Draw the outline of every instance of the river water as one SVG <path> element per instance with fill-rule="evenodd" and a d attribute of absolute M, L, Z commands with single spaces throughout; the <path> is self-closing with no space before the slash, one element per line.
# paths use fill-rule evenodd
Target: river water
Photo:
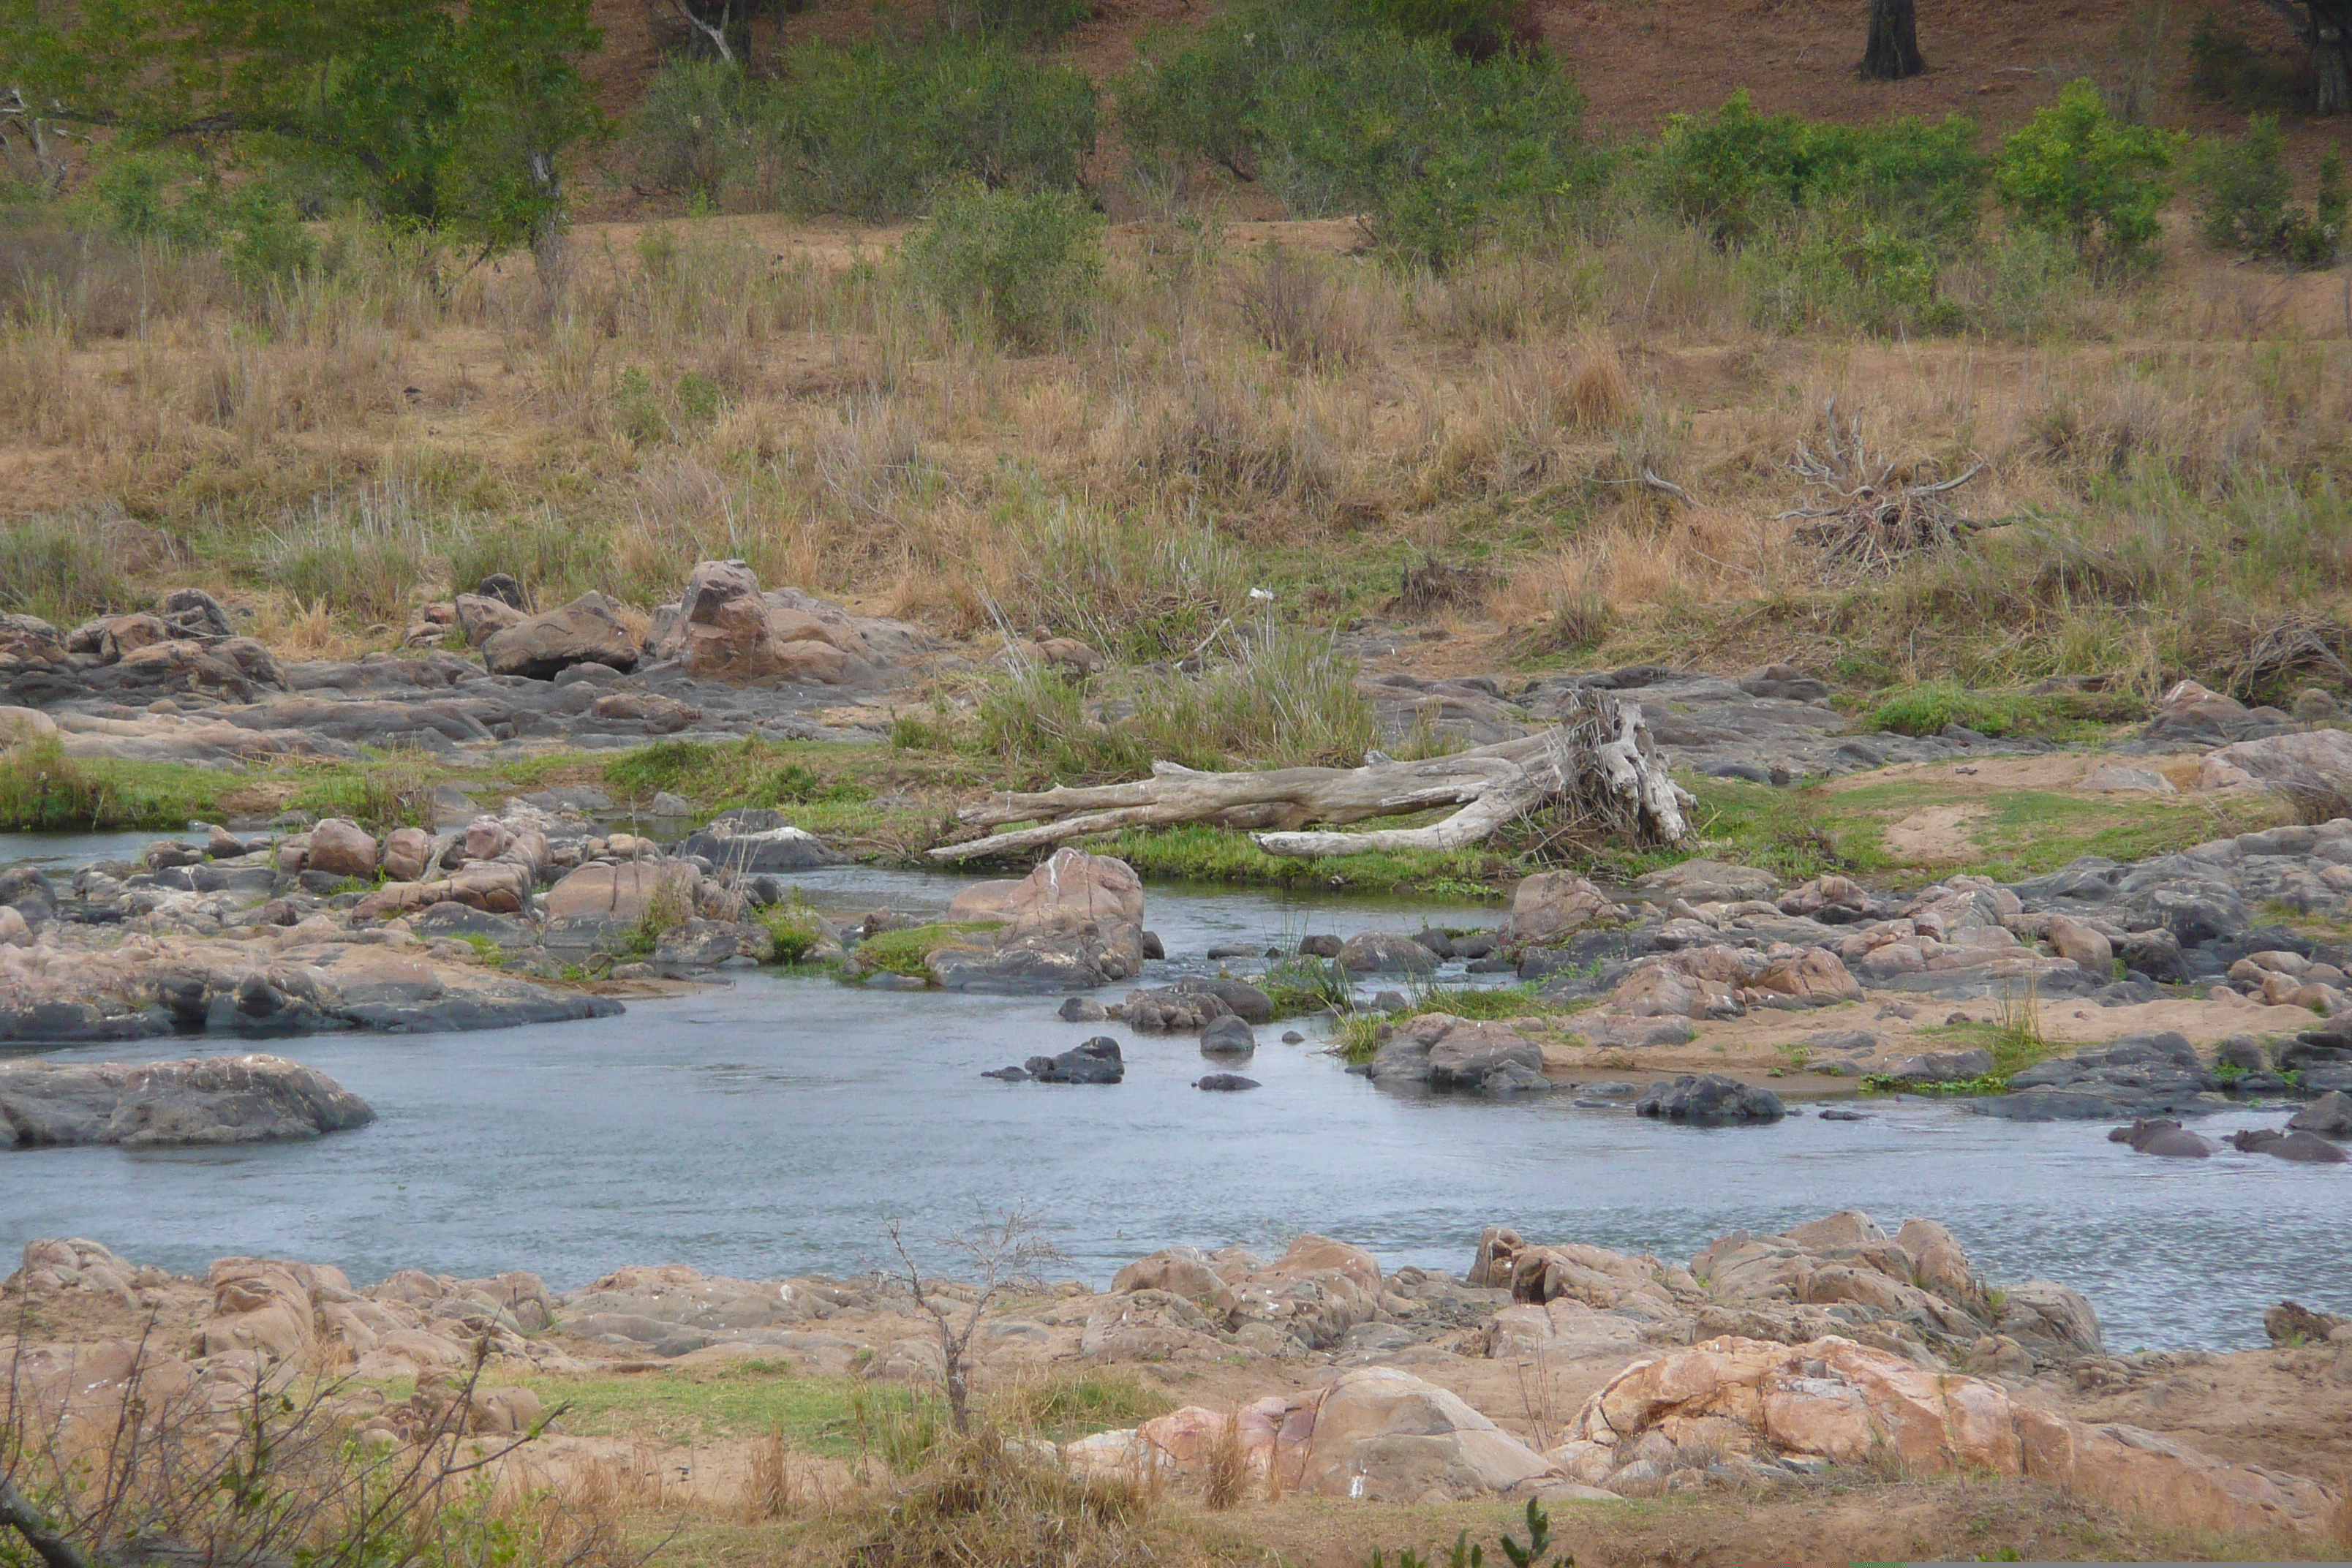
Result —
<path fill-rule="evenodd" d="M 2049 1277 L 2088 1293 L 2117 1349 L 2257 1344 L 2262 1310 L 2285 1296 L 2338 1307 L 2352 1291 L 2352 1167 L 2305 1167 L 2227 1151 L 2205 1162 L 2161 1162 L 2105 1142 L 2104 1125 L 2019 1125 L 1977 1117 L 1948 1102 L 1871 1100 L 1862 1123 L 1799 1115 L 1773 1126 L 1695 1131 L 1570 1103 L 1410 1098 L 1378 1090 L 1317 1047 L 1278 1044 L 1284 1024 L 1260 1030 L 1253 1093 L 1210 1094 L 1189 1086 L 1210 1069 L 1193 1042 L 1056 1020 L 1055 1000 L 868 992 L 820 978 L 756 974 L 688 997 L 635 1003 L 617 1019 L 465 1035 L 310 1038 L 268 1047 L 321 1068 L 376 1107 L 375 1125 L 310 1143 L 199 1151 L 54 1150 L 0 1156 L 0 1246 L 45 1236 L 90 1236 L 135 1259 L 189 1272 L 233 1252 L 335 1262 L 362 1282 L 405 1266 L 467 1275 L 528 1267 L 564 1289 L 624 1263 L 680 1262 L 748 1277 L 864 1269 L 882 1261 L 882 1226 L 900 1218 L 917 1237 L 963 1228 L 1014 1205 L 1037 1216 L 1068 1257 L 1066 1272 L 1101 1284 L 1126 1260 L 1170 1242 L 1273 1249 L 1310 1229 L 1366 1245 L 1387 1264 L 1465 1268 L 1483 1225 L 1680 1258 L 1736 1227 L 1765 1232 L 1852 1205 L 1893 1226 L 1909 1214 L 1942 1219 L 1995 1280 Z M 1153 887 L 1149 917 L 1180 967 L 1216 940 L 1287 941 L 1311 931 L 1492 923 L 1495 913 Z M 1109 1089 L 998 1083 L 979 1073 L 1104 1032 L 1118 1037 L 1129 1061 L 1126 1083 Z M 929 911 L 943 906 L 954 879 L 848 868 L 801 879 L 819 904 Z M 62 1049 L 59 1060 L 185 1055 L 187 1044 Z M 2281 1121 L 2276 1111 L 2214 1118 L 2208 1134 Z"/>

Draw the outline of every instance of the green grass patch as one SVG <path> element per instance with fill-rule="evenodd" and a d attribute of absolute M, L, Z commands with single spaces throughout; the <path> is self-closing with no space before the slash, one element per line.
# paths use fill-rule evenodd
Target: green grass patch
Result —
<path fill-rule="evenodd" d="M 220 800 L 241 782 L 237 775 L 172 763 L 77 759 L 66 756 L 58 741 L 50 738 L 0 750 L 0 826 L 15 831 L 95 831 L 147 828 L 167 831 L 183 830 L 191 819 L 217 819 Z"/>
<path fill-rule="evenodd" d="M 955 944 L 972 933 L 995 930 L 1001 921 L 967 921 L 938 923 L 878 933 L 865 940 L 855 950 L 855 961 L 860 970 L 886 972 L 922 979 L 929 978 L 924 960 L 936 949 Z"/>
<path fill-rule="evenodd" d="M 2003 1017 L 1997 1021 L 1972 1021 L 1920 1030 L 1917 1038 L 1948 1050 L 1986 1049 L 1994 1062 L 1990 1072 L 1972 1079 L 1943 1083 L 1919 1083 L 1893 1075 L 1873 1074 L 1860 1080 L 1864 1090 L 1876 1092 L 1911 1092 L 1951 1097 L 2007 1094 L 2013 1076 L 2059 1052 L 2060 1044 L 2046 1039 L 2041 1031 L 2038 999 L 2030 993 L 2026 997 L 2003 1004 Z"/>
<path fill-rule="evenodd" d="M 1954 723 L 1991 737 L 2043 736 L 2058 740 L 2095 739 L 2105 727 L 2146 719 L 2146 700 L 2129 692 L 2070 692 L 2044 693 L 1977 689 L 1948 682 L 1927 682 L 1885 698 L 1870 712 L 1871 728 L 1914 736 L 1934 735 Z"/>
<path fill-rule="evenodd" d="M 805 1373 L 786 1363 L 752 1360 L 716 1368 L 620 1376 L 520 1378 L 551 1406 L 567 1406 L 556 1429 L 572 1434 L 690 1445 L 781 1433 L 793 1447 L 843 1459 L 873 1453 L 900 1473 L 912 1468 L 949 1427 L 945 1403 L 937 1392 L 844 1376 Z M 1129 1375 L 1088 1373 L 982 1390 L 976 1412 L 1011 1434 L 1063 1441 L 1102 1429 L 1129 1426 L 1176 1408 L 1174 1399 Z"/>
<path fill-rule="evenodd" d="M 1270 856 L 1258 848 L 1243 831 L 1197 825 L 1185 825 L 1163 829 L 1129 829 L 1094 845 L 1097 851 L 1124 859 L 1146 879 L 1402 893 L 1451 901 L 1490 901 L 1503 897 L 1509 882 L 1524 873 L 1499 852 L 1474 849 L 1442 852 L 1381 852 L 1308 858 Z"/>
<path fill-rule="evenodd" d="M 1477 1021 L 1504 1021 L 1572 1014 L 1592 1005 L 1588 1001 L 1562 1001 L 1542 996 L 1531 984 L 1499 987 L 1416 987 L 1406 991 L 1407 1004 L 1402 1014 L 1351 1010 L 1342 1013 L 1334 1034 L 1331 1051 L 1354 1066 L 1370 1061 L 1379 1049 L 1381 1026 L 1404 1017 L 1440 1013 Z"/>
<path fill-rule="evenodd" d="M 864 783 L 810 766 L 808 762 L 755 736 L 730 743 L 677 741 L 658 742 L 610 759 L 604 765 L 605 782 L 633 797 L 645 798 L 664 791 L 676 793 L 713 810 L 727 806 L 778 807 L 819 804 L 856 804 L 872 800 L 874 790 Z"/>

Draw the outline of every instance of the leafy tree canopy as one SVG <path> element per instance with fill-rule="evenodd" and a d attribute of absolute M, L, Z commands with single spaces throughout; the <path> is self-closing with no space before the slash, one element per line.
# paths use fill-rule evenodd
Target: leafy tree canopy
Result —
<path fill-rule="evenodd" d="M 191 142 L 232 145 L 243 155 L 320 166 L 352 184 L 384 214 L 500 246 L 539 236 L 562 216 L 559 159 L 568 149 L 605 131 L 575 63 L 599 43 L 586 0 L 0 0 L 0 86 L 20 93 L 26 112 L 82 131 L 104 128 L 134 146 Z"/>

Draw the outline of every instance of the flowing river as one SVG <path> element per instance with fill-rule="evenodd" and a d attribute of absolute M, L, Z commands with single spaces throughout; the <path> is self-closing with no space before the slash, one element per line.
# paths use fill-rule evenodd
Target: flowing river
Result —
<path fill-rule="evenodd" d="M 754 1278 L 876 1266 L 890 1219 L 920 1235 L 960 1229 L 1015 1205 L 1038 1218 L 1067 1256 L 1066 1272 L 1099 1284 L 1139 1253 L 1175 1242 L 1278 1249 L 1297 1231 L 1316 1230 L 1370 1247 L 1386 1264 L 1465 1268 L 1484 1225 L 1681 1259 L 1729 1229 L 1768 1232 L 1843 1207 L 1943 1220 L 1995 1280 L 2048 1277 L 2086 1292 L 2117 1350 L 2262 1343 L 2261 1311 L 2284 1296 L 2333 1302 L 2352 1289 L 2346 1170 L 2223 1152 L 2208 1161 L 2158 1161 L 2105 1141 L 2104 1124 L 2022 1125 L 1978 1117 L 1949 1102 L 1868 1099 L 1869 1120 L 1696 1131 L 1572 1104 L 1569 1094 L 1511 1103 L 1379 1091 L 1287 1023 L 1260 1029 L 1253 1093 L 1201 1093 L 1190 1083 L 1213 1069 L 1192 1040 L 1057 1020 L 1055 1000 L 865 991 L 823 978 L 754 974 L 689 996 L 634 1003 L 616 1019 L 472 1034 L 312 1037 L 262 1047 L 318 1066 L 375 1106 L 375 1125 L 307 1143 L 195 1151 L 46 1150 L 0 1155 L 0 1247 L 47 1236 L 88 1236 L 134 1259 L 188 1272 L 238 1252 L 336 1263 L 363 1282 L 406 1266 L 470 1276 L 524 1267 L 567 1289 L 624 1263 L 675 1262 Z M 1153 886 L 1147 916 L 1181 972 L 1216 941 L 1292 943 L 1307 932 L 1492 924 L 1496 912 Z M 849 868 L 797 879 L 821 907 L 941 910 L 957 879 Z M 979 1073 L 1107 1031 L 1128 1055 L 1127 1081 L 1108 1089 L 995 1082 Z M 150 838 L 64 843 L 0 839 L 0 859 L 126 854 Z M 188 1054 L 186 1040 L 57 1050 L 57 1059 L 129 1059 Z M 2282 1121 L 2277 1111 L 2233 1113 L 2200 1124 L 2209 1135 Z"/>

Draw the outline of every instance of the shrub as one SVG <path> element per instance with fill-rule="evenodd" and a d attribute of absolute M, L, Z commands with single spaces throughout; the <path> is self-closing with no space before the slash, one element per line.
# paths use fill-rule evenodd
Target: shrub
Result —
<path fill-rule="evenodd" d="M 1028 191 L 1075 187 L 1096 135 L 1096 99 L 1090 79 L 1074 66 L 1046 65 L 998 41 L 949 36 L 914 46 L 877 41 L 845 47 L 819 43 L 804 46 L 785 57 L 782 78 L 770 94 L 771 137 L 792 169 L 796 196 L 803 205 L 872 219 L 903 216 L 961 179 Z"/>
<path fill-rule="evenodd" d="M 1103 268 L 1102 221 L 1082 199 L 1070 192 L 992 190 L 974 183 L 944 196 L 928 223 L 906 242 L 901 259 L 917 286 L 959 320 L 982 327 L 1011 345 L 1036 347 L 1049 343 L 1078 324 L 1099 282 Z"/>
<path fill-rule="evenodd" d="M 37 516 L 24 521 L 0 526 L 0 611 L 34 615 L 67 626 L 130 604 L 132 592 L 112 553 L 106 546 L 100 523 Z"/>
<path fill-rule="evenodd" d="M 1844 203 L 1890 232 L 1940 244 L 1957 243 L 1973 232 L 1989 163 L 1978 151 L 1975 122 L 1956 115 L 1934 125 L 1910 116 L 1870 127 L 1808 121 L 1792 114 L 1759 116 L 1745 89 L 1734 93 L 1710 121 L 1682 114 L 1670 117 L 1647 171 L 1652 200 L 1668 211 L 1708 227 L 1721 244 L 1747 240 L 1799 209 Z"/>
<path fill-rule="evenodd" d="M 2090 726 L 2130 721 L 2145 716 L 2146 703 L 2129 692 L 2065 692 L 2044 694 L 1973 689 L 1946 682 L 1927 682 L 1905 690 L 1881 703 L 1870 716 L 1871 728 L 1915 736 L 1935 735 L 1952 723 L 1991 736 L 2036 734 L 2067 736 L 2082 733 Z"/>
<path fill-rule="evenodd" d="M 1390 29 L 1405 35 L 1444 40 L 1458 53 L 1475 59 L 1486 59 L 1511 46 L 1533 47 L 1540 37 L 1526 0 L 1346 0 L 1345 9 L 1368 26 Z"/>
<path fill-rule="evenodd" d="M 2268 254 L 2279 248 L 2289 227 L 2292 177 L 2284 162 L 2285 140 L 2274 116 L 2252 115 L 2242 137 L 2206 136 L 2199 140 L 2189 164 L 2189 177 L 2201 190 L 2198 216 L 2199 230 L 2212 246 L 2252 255 Z"/>
<path fill-rule="evenodd" d="M 2134 259 L 2158 233 L 2156 215 L 2168 195 L 2176 138 L 2152 128 L 2122 124 L 2111 117 L 2095 86 L 2080 79 L 2063 89 L 2058 104 L 2038 111 L 2032 124 L 2006 139 L 1994 178 L 1999 193 L 2019 221 L 2070 238 L 2079 251 L 2119 260 Z"/>
<path fill-rule="evenodd" d="M 1000 609 L 1019 627 L 1044 626 L 1079 638 L 1115 660 L 1129 662 L 1182 659 L 1197 649 L 1221 622 L 1246 606 L 1250 581 L 1247 563 L 1239 550 L 1210 528 L 1113 517 L 1058 505 L 1024 528 L 1017 513 L 999 517 L 999 531 L 1014 563 L 1010 578 L 997 586 Z"/>
<path fill-rule="evenodd" d="M 699 196 L 716 204 L 727 185 L 740 178 L 757 156 L 756 131 L 760 114 L 760 92 L 737 66 L 716 59 L 671 59 L 655 73 L 629 125 L 638 177 L 656 188 Z"/>
<path fill-rule="evenodd" d="M 184 252 L 214 252 L 238 281 L 257 285 L 293 274 L 317 263 L 317 244 L 302 226 L 300 213 L 273 180 L 253 179 L 232 186 L 195 170 L 192 162 L 162 154 L 134 154 L 116 161 L 94 180 L 91 190 L 112 231 L 121 238 L 160 242 Z"/>
<path fill-rule="evenodd" d="M 1299 216 L 1363 212 L 1382 250 L 1401 259 L 1444 268 L 1500 226 L 1541 220 L 1583 177 L 1580 132 L 1582 98 L 1573 84 L 1549 63 L 1516 51 L 1480 62 L 1460 57 L 1444 41 L 1369 25 L 1328 3 L 1238 10 L 1197 34 L 1147 39 L 1139 66 L 1119 89 L 1122 119 L 1139 155 L 1165 162 L 1202 158 L 1261 179 Z"/>

